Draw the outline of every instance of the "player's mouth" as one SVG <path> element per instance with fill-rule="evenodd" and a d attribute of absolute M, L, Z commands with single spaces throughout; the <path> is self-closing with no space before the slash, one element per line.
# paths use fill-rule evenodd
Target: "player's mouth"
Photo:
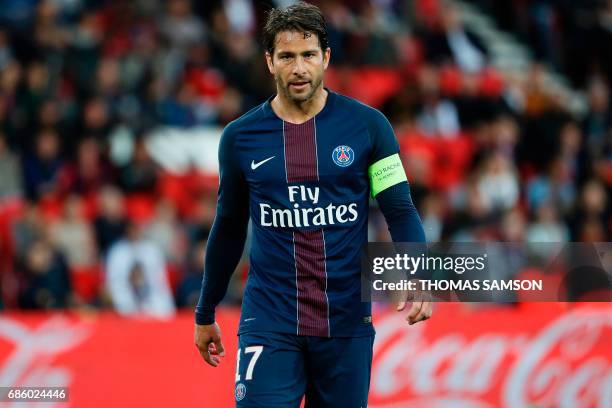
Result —
<path fill-rule="evenodd" d="M 296 90 L 302 90 L 306 88 L 310 83 L 310 81 L 294 81 L 289 83 L 290 87 L 291 87 Z"/>

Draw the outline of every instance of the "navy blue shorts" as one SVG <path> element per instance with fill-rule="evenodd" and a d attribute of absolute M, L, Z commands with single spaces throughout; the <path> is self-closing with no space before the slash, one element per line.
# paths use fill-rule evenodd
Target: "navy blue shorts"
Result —
<path fill-rule="evenodd" d="M 305 395 L 305 406 L 310 408 L 329 407 L 365 408 L 367 405 L 372 359 L 374 336 L 347 338 L 327 338 L 265 332 L 240 334 L 235 385 L 236 407 L 288 408 L 299 407 Z"/>

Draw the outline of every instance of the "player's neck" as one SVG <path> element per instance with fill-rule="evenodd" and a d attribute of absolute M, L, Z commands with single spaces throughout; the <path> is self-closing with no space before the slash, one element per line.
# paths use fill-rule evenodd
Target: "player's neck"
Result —
<path fill-rule="evenodd" d="M 296 124 L 304 123 L 322 111 L 327 101 L 328 93 L 321 85 L 320 87 L 310 99 L 301 103 L 297 103 L 288 99 L 279 91 L 271 103 L 271 106 L 277 116 L 284 121 Z"/>

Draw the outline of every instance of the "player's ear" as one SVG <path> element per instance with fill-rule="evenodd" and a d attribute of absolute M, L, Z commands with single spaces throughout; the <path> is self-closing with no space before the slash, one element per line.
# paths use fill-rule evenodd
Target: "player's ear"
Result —
<path fill-rule="evenodd" d="M 331 55 L 331 50 L 328 46 L 323 53 L 323 59 L 324 69 L 327 69 L 328 66 L 330 61 Z"/>
<path fill-rule="evenodd" d="M 265 53 L 266 62 L 270 73 L 273 75 L 275 74 L 275 70 L 273 62 L 273 57 L 267 50 Z"/>

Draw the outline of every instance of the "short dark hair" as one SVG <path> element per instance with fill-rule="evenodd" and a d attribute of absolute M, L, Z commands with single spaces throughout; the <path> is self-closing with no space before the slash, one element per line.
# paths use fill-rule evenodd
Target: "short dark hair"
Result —
<path fill-rule="evenodd" d="M 317 35 L 320 47 L 324 52 L 328 47 L 328 37 L 325 19 L 321 11 L 317 6 L 301 1 L 284 9 L 280 8 L 275 8 L 269 11 L 263 33 L 263 44 L 266 51 L 273 55 L 275 45 L 276 35 L 281 32 L 286 31 L 295 31 L 303 33 L 311 33 Z"/>

